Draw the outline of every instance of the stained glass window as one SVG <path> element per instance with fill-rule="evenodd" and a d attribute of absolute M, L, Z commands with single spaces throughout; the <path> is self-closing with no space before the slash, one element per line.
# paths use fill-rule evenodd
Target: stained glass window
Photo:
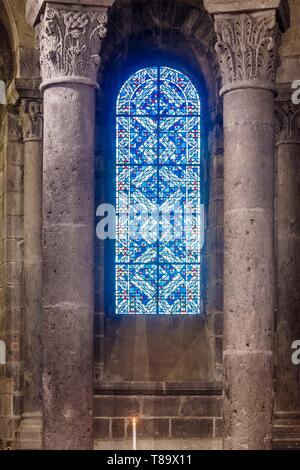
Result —
<path fill-rule="evenodd" d="M 137 72 L 126 81 L 119 94 L 117 106 L 116 207 L 117 218 L 115 272 L 116 283 L 115 290 L 116 314 L 186 314 L 201 314 L 201 239 L 199 232 L 201 221 L 200 187 L 201 183 L 201 157 L 200 100 L 196 88 L 186 75 L 168 67 L 150 67 Z"/>

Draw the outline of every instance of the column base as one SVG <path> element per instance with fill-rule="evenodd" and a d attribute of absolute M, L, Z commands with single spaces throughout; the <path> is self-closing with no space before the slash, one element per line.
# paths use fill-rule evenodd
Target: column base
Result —
<path fill-rule="evenodd" d="M 16 439 L 13 446 L 13 450 L 42 450 L 42 416 L 40 413 L 23 415 L 21 423 L 19 428 L 16 434 Z"/>

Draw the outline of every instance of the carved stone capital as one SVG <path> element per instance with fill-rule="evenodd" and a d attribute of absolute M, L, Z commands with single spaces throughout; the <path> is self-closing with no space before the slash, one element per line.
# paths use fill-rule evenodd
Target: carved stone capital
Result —
<path fill-rule="evenodd" d="M 46 8 L 38 28 L 39 45 L 40 49 L 41 73 L 43 81 L 41 88 L 43 89 L 48 86 L 55 83 L 68 82 L 83 83 L 91 86 L 98 87 L 97 80 L 97 74 L 101 60 L 99 55 L 102 41 L 106 34 L 107 13 L 107 9 L 99 8 L 83 7 L 77 8 L 72 5 L 59 6 L 54 4 L 46 4 Z"/>
<path fill-rule="evenodd" d="M 277 51 L 280 36 L 278 26 L 276 20 L 275 10 L 270 11 L 258 12 L 248 14 L 237 14 L 215 15 L 215 29 L 217 36 L 216 51 L 220 65 L 223 83 L 222 94 L 230 90 L 237 88 L 249 88 L 249 87 L 270 89 L 275 91 L 275 85 L 276 73 L 279 62 Z"/>
<path fill-rule="evenodd" d="M 20 108 L 19 113 L 20 117 L 20 121 L 23 137 L 23 142 L 34 141 L 41 141 L 43 136 L 43 119 L 42 100 L 22 99 Z"/>
<path fill-rule="evenodd" d="M 292 103 L 292 101 L 276 101 L 275 106 L 275 119 L 276 139 L 277 143 L 290 143 L 292 142 L 300 144 L 300 106 Z"/>

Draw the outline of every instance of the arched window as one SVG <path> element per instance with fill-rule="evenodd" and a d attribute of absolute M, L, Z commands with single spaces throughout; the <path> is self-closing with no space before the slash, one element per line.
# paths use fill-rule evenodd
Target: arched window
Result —
<path fill-rule="evenodd" d="M 202 238 L 199 231 L 202 227 L 200 190 L 201 180 L 201 159 L 200 100 L 196 88 L 187 76 L 173 68 L 157 66 L 146 68 L 135 73 L 124 84 L 119 94 L 117 104 L 116 208 L 117 218 L 115 268 L 115 314 L 201 314 L 201 258 Z"/>

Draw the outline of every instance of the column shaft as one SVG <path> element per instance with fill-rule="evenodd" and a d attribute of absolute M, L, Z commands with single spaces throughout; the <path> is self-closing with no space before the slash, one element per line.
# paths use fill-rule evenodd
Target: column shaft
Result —
<path fill-rule="evenodd" d="M 94 200 L 94 119 L 95 93 L 92 87 L 80 84 L 66 84 L 62 86 L 57 85 L 46 89 L 44 95 L 45 136 L 44 141 L 44 287 L 43 342 L 43 412 L 44 416 L 43 449 L 91 449 L 93 445 L 93 354 L 93 317 L 94 309 L 93 286 Z"/>
<path fill-rule="evenodd" d="M 225 234 L 224 305 L 224 406 L 225 428 L 224 443 L 225 449 L 265 449 L 271 447 L 271 432 L 273 401 L 272 345 L 273 339 L 273 199 L 274 143 L 274 94 L 270 91 L 259 89 L 244 89 L 230 92 L 224 95 L 225 172 L 224 176 Z"/>
<path fill-rule="evenodd" d="M 22 98 L 20 110 L 20 116 L 22 125 L 24 148 L 24 392 L 22 421 L 18 433 L 18 449 L 29 448 L 39 449 L 41 445 L 42 403 L 42 374 L 41 333 L 42 311 L 42 173 L 42 104 L 40 98 Z M 38 90 L 31 90 L 32 94 L 38 95 Z"/>
<path fill-rule="evenodd" d="M 292 364 L 292 343 L 300 338 L 300 298 L 299 294 L 300 276 L 300 140 L 298 135 L 298 140 L 281 141 L 277 147 L 278 190 L 277 244 L 278 253 L 277 264 L 278 281 L 277 306 L 277 338 L 276 397 L 276 411 L 283 412 L 300 412 L 300 385 L 299 366 Z"/>
<path fill-rule="evenodd" d="M 24 142 L 24 319 L 24 395 L 24 414 L 28 417 L 33 417 L 37 413 L 41 414 L 41 334 L 42 304 L 42 149 L 42 145 L 41 141 L 35 140 L 29 140 Z"/>

